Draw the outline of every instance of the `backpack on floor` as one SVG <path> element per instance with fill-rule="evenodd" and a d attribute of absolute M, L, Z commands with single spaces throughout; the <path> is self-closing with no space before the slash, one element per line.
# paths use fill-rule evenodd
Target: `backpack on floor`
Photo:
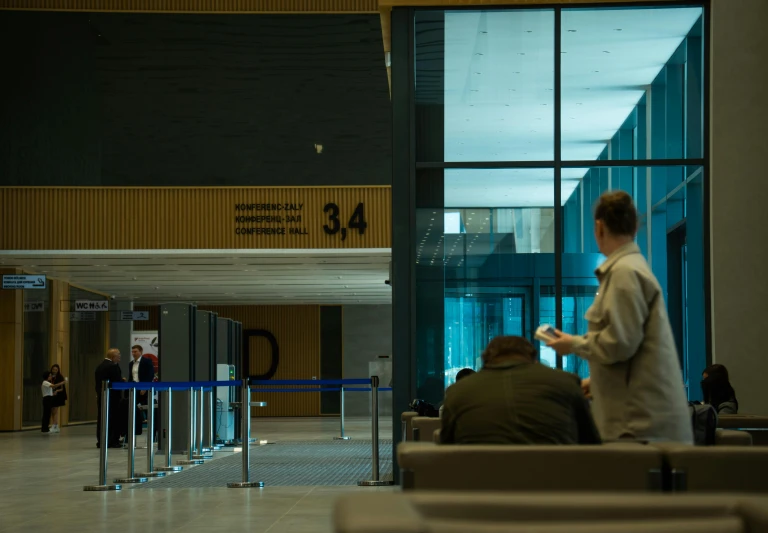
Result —
<path fill-rule="evenodd" d="M 717 411 L 712 405 L 689 403 L 689 407 L 694 437 L 694 445 L 715 445 L 715 436 L 718 420 Z"/>
<path fill-rule="evenodd" d="M 409 406 L 413 411 L 417 412 L 419 416 L 428 417 L 439 417 L 439 413 L 438 409 L 428 402 L 424 400 L 418 399 L 414 399 Z"/>

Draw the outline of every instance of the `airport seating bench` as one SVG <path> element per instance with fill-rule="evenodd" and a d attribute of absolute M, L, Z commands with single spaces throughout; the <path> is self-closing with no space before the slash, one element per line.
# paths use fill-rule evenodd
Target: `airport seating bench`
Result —
<path fill-rule="evenodd" d="M 404 441 L 408 441 L 412 440 L 412 427 L 411 423 L 412 419 L 419 416 L 417 412 L 413 411 L 406 411 L 401 414 L 402 431 L 401 440 Z"/>
<path fill-rule="evenodd" d="M 768 448 L 747 446 L 695 446 L 666 443 L 643 444 L 635 443 L 610 443 L 594 446 L 463 445 L 438 445 L 426 442 L 400 443 L 397 449 L 398 464 L 401 470 L 401 483 L 404 490 L 490 490 L 513 491 L 618 491 L 733 492 L 768 493 Z"/>
<path fill-rule="evenodd" d="M 736 430 L 717 429 L 715 437 L 715 446 L 753 446 L 753 437 L 749 432 Z"/>
<path fill-rule="evenodd" d="M 333 514 L 334 530 L 338 533 L 454 533 L 470 531 L 474 533 L 616 533 L 768 533 L 768 496 L 667 494 L 545 493 L 532 494 L 467 492 L 408 492 L 404 493 L 383 493 L 351 494 L 337 500 Z"/>
<path fill-rule="evenodd" d="M 402 471 L 401 482 L 404 489 L 429 490 L 485 490 L 568 491 L 641 491 L 661 488 L 662 451 L 655 447 L 632 443 L 619 443 L 588 446 L 475 445 L 436 445 L 430 442 L 408 442 L 397 445 L 398 463 Z"/>
<path fill-rule="evenodd" d="M 666 468 L 670 471 L 671 488 L 675 491 L 698 492 L 759 492 L 768 493 L 768 447 L 720 446 L 705 447 L 668 444 L 656 446 L 663 451 Z"/>
<path fill-rule="evenodd" d="M 413 441 L 418 442 L 433 442 L 433 436 L 435 431 L 441 429 L 441 419 L 433 417 L 415 417 L 411 419 Z"/>
<path fill-rule="evenodd" d="M 722 429 L 745 431 L 751 435 L 755 446 L 768 446 L 768 416 L 750 415 L 720 415 L 718 418 L 718 427 Z"/>

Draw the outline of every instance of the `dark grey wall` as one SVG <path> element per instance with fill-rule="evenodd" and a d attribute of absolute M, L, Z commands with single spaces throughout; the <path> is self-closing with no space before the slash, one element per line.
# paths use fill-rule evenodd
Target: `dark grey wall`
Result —
<path fill-rule="evenodd" d="M 369 377 L 369 362 L 376 361 L 379 355 L 392 355 L 392 305 L 345 305 L 343 309 L 343 375 L 345 379 L 362 378 Z M 370 416 L 370 394 L 360 392 L 350 392 L 345 395 L 345 416 Z M 391 415 L 392 392 L 382 392 L 379 397 L 380 405 L 379 410 L 380 416 Z M 389 383 L 382 381 L 380 387 L 388 387 Z"/>
<path fill-rule="evenodd" d="M 726 365 L 738 399 L 740 413 L 768 415 L 768 394 L 765 387 L 765 377 L 768 373 L 768 360 L 760 348 L 763 337 L 761 330 L 768 321 L 768 286 L 765 282 L 765 266 L 768 261 L 768 227 L 765 223 L 765 200 L 768 196 L 768 183 L 765 179 L 764 136 L 768 113 L 764 89 L 766 77 L 765 59 L 768 54 L 768 37 L 763 24 L 768 17 L 768 3 L 761 0 L 744 0 L 737 2 L 714 0 L 712 4 L 712 54 L 711 59 L 712 93 L 711 251 L 713 350 L 714 362 Z"/>
<path fill-rule="evenodd" d="M 391 125 L 388 87 L 378 15 L 155 15 L 4 12 L 0 12 L 0 54 L 3 71 L 0 98 L 0 180 L 3 185 L 120 185 L 124 186 L 263 185 L 385 185 L 391 182 Z M 324 144 L 324 154 L 315 153 L 314 143 Z"/>

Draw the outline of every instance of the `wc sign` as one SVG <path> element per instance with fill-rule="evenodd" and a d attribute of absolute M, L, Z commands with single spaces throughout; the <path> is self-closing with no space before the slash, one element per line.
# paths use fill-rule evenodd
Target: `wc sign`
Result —
<path fill-rule="evenodd" d="M 75 303 L 75 312 L 83 312 L 87 311 L 96 312 L 105 312 L 109 311 L 109 302 L 105 300 L 103 301 L 81 300 L 77 300 Z"/>

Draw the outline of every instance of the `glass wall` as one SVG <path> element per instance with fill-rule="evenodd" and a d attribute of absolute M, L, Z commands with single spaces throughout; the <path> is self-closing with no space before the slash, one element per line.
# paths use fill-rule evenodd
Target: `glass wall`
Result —
<path fill-rule="evenodd" d="M 78 300 L 103 301 L 106 297 L 74 287 L 70 287 L 70 371 L 68 389 L 69 421 L 74 422 L 95 421 L 97 417 L 97 405 L 95 389 L 94 374 L 96 368 L 104 358 L 106 353 L 107 317 L 108 313 L 92 312 L 74 312 L 74 303 Z"/>
<path fill-rule="evenodd" d="M 531 336 L 538 324 L 549 323 L 575 335 L 586 331 L 584 316 L 598 286 L 593 272 L 603 260 L 594 242 L 592 212 L 596 199 L 605 191 L 623 189 L 634 197 L 643 222 L 636 239 L 664 289 L 686 379 L 696 382 L 708 359 L 705 293 L 706 192 L 703 6 L 687 7 L 438 9 L 410 9 L 393 11 L 393 37 L 409 35 L 410 48 L 393 47 L 393 101 L 395 126 L 411 124 L 411 152 L 401 157 L 396 148 L 393 196 L 397 219 L 399 206 L 415 206 L 413 229 L 394 227 L 393 258 L 395 265 L 405 257 L 412 262 L 413 285 L 393 286 L 395 308 L 401 300 L 413 301 L 413 317 L 403 316 L 400 329 L 413 333 L 411 393 L 437 403 L 462 367 L 480 368 L 480 353 L 491 338 L 503 334 Z M 562 358 L 539 345 L 541 363 L 586 376 L 589 366 L 575 357 Z M 697 386 L 689 394 L 696 400 Z M 401 71 L 394 62 L 404 61 Z"/>
<path fill-rule="evenodd" d="M 45 289 L 23 290 L 23 305 L 24 309 L 23 318 L 24 344 L 23 375 L 23 427 L 40 426 L 42 413 L 42 395 L 41 391 L 42 373 L 50 368 L 49 353 L 49 329 L 51 321 L 51 290 L 50 286 Z"/>

